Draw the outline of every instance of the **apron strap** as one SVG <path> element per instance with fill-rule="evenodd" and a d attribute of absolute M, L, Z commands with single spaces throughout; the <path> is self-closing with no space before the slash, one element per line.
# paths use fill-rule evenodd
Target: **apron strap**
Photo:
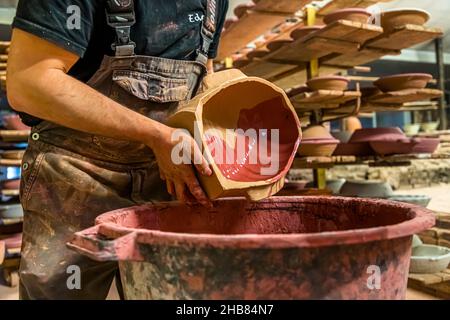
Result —
<path fill-rule="evenodd" d="M 216 0 L 207 0 L 207 5 L 206 16 L 203 22 L 201 29 L 201 42 L 202 40 L 201 47 L 197 51 L 197 56 L 196 61 L 206 66 L 208 59 L 208 53 L 214 39 L 214 35 L 216 30 Z"/>
<path fill-rule="evenodd" d="M 112 44 L 112 48 L 116 56 L 134 56 L 136 44 L 130 39 L 131 27 L 136 23 L 134 1 L 132 0 L 106 0 L 106 10 L 107 24 L 115 29 L 116 33 L 116 42 Z"/>

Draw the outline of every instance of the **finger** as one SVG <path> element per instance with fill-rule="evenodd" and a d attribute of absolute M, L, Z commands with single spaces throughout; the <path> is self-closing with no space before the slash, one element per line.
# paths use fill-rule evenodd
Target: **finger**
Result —
<path fill-rule="evenodd" d="M 170 195 L 175 196 L 176 194 L 174 184 L 171 180 L 166 180 L 166 184 L 167 190 Z"/>
<path fill-rule="evenodd" d="M 179 181 L 176 181 L 174 182 L 176 194 L 178 200 L 183 203 L 186 204 L 190 203 L 185 191 L 185 185 L 183 182 Z"/>
<path fill-rule="evenodd" d="M 159 173 L 160 171 L 160 179 L 164 181 L 166 181 L 166 177 L 164 173 L 160 170 Z"/>
<path fill-rule="evenodd" d="M 195 176 L 193 172 L 189 180 L 186 181 L 186 185 L 187 185 L 191 194 L 199 203 L 208 208 L 212 208 L 212 203 L 208 197 L 206 195 Z"/>
<path fill-rule="evenodd" d="M 205 176 L 211 176 L 213 173 L 210 166 L 205 158 L 202 153 L 196 142 L 192 140 L 191 150 L 193 157 L 193 162 L 196 169 L 199 173 Z"/>

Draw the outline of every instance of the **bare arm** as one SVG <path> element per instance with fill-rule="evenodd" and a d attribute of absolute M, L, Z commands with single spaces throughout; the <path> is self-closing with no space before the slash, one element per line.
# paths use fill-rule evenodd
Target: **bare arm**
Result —
<path fill-rule="evenodd" d="M 170 157 L 171 151 L 176 143 L 171 141 L 173 129 L 148 118 L 121 105 L 91 88 L 83 83 L 66 74 L 74 64 L 78 61 L 79 57 L 49 42 L 21 30 L 14 29 L 8 64 L 8 73 L 7 84 L 8 100 L 14 109 L 70 128 L 94 134 L 115 138 L 141 142 L 153 149 L 159 164 L 162 178 L 168 180 L 169 192 L 176 194 L 180 200 L 187 202 L 189 198 L 188 189 L 197 200 L 205 204 L 208 202 L 195 177 L 192 166 L 174 164 Z M 204 159 L 203 164 L 196 166 L 199 172 L 206 175 L 211 175 L 211 170 Z"/>

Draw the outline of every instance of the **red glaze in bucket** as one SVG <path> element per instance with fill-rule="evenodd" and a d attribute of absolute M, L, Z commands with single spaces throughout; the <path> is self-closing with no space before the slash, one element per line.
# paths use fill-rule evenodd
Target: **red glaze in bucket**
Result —
<path fill-rule="evenodd" d="M 405 297 L 411 249 L 412 235 L 434 226 L 434 213 L 422 208 L 401 203 L 377 200 L 322 197 L 276 197 L 257 203 L 235 198 L 216 201 L 214 210 L 197 207 L 188 208 L 177 203 L 164 203 L 120 210 L 100 216 L 97 220 L 97 226 L 76 234 L 75 239 L 67 245 L 83 254 L 99 261 L 118 261 L 127 299 L 401 299 Z M 372 270 L 379 270 L 380 289 L 374 289 L 371 282 Z"/>

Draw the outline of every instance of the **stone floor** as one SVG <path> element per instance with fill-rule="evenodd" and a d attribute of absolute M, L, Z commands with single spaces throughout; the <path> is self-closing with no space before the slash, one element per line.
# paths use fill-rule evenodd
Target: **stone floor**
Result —
<path fill-rule="evenodd" d="M 450 189 L 450 185 L 443 185 L 441 186 L 421 189 L 409 190 L 402 190 L 396 193 L 401 194 L 409 194 L 430 195 L 433 199 L 428 207 L 432 210 L 450 213 L 450 204 L 449 200 Z M 18 292 L 17 288 L 13 289 L 7 287 L 0 281 L 0 300 L 14 300 L 18 299 Z M 436 299 L 436 298 L 418 291 L 409 289 L 407 295 L 407 300 L 432 300 Z M 110 300 L 117 300 L 118 298 L 117 290 L 113 287 L 108 298 Z"/>

